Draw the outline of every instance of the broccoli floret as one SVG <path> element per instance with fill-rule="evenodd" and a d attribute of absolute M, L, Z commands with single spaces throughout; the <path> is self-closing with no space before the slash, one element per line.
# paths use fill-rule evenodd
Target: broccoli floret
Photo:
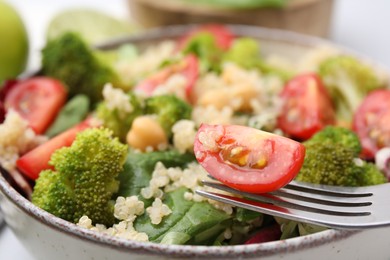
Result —
<path fill-rule="evenodd" d="M 185 45 L 182 51 L 184 54 L 193 53 L 199 58 L 201 71 L 210 71 L 208 70 L 216 71 L 220 71 L 220 64 L 222 56 L 222 50 L 217 46 L 214 35 L 208 32 L 201 32 L 196 35 L 192 37 L 190 41 Z"/>
<path fill-rule="evenodd" d="M 105 83 L 110 82 L 118 86 L 122 86 L 119 77 L 112 67 L 112 61 L 111 54 L 106 55 L 102 52 L 96 50 L 92 50 L 78 33 L 68 32 L 48 42 L 42 51 L 42 74 L 56 78 L 64 82 L 68 86 L 70 97 L 79 94 L 86 94 L 91 100 L 93 104 L 102 99 L 101 91 Z"/>
<path fill-rule="evenodd" d="M 288 71 L 281 68 L 276 67 L 268 63 L 261 57 L 260 48 L 259 42 L 251 38 L 242 37 L 234 41 L 230 49 L 225 53 L 224 57 L 224 61 L 233 62 L 242 67 L 248 69 L 256 69 L 260 70 L 263 74 L 275 75 L 286 81 L 292 77 L 292 73 Z"/>
<path fill-rule="evenodd" d="M 115 221 L 113 213 L 113 203 L 111 199 L 113 195 L 118 191 L 119 185 L 117 178 L 118 174 L 122 171 L 127 153 L 127 146 L 112 138 L 112 132 L 104 128 L 95 128 L 93 129 L 88 129 L 78 134 L 72 146 L 59 149 L 51 157 L 50 164 L 53 165 L 55 170 L 47 170 L 42 172 L 36 182 L 32 196 L 32 202 L 39 207 L 57 216 L 69 221 L 76 223 L 82 216 L 87 215 L 93 222 L 111 226 Z"/>
<path fill-rule="evenodd" d="M 119 137 L 120 141 L 126 141 L 126 136 L 128 132 L 131 127 L 133 120 L 137 117 L 143 114 L 143 105 L 140 99 L 132 92 L 129 92 L 126 94 L 129 98 L 129 103 L 131 108 L 129 111 L 119 108 L 112 108 L 107 105 L 107 100 L 100 103 L 97 107 L 96 113 L 97 117 L 103 121 L 103 125 L 108 128 L 112 130 L 115 136 Z"/>
<path fill-rule="evenodd" d="M 355 58 L 348 56 L 335 56 L 330 58 L 329 58 L 322 62 L 319 67 L 319 72 L 334 101 L 336 109 L 337 116 L 339 120 L 349 122 L 351 119 L 354 112 L 360 104 L 367 93 L 375 89 L 382 87 L 383 84 L 372 68 L 362 63 Z"/>
<path fill-rule="evenodd" d="M 174 124 L 178 121 L 182 119 L 190 119 L 191 115 L 192 109 L 190 105 L 184 101 L 173 95 L 162 95 L 158 96 L 154 96 L 149 98 L 145 100 L 145 108 L 146 114 L 157 114 L 157 119 L 159 123 L 162 127 L 169 138 L 173 135 L 171 129 Z"/>
<path fill-rule="evenodd" d="M 359 139 L 357 135 L 352 131 L 346 128 L 333 126 L 327 126 L 321 130 L 311 137 L 305 144 L 312 143 L 320 143 L 327 142 L 332 144 L 337 143 L 349 148 L 353 151 L 356 157 L 361 153 L 362 147 Z"/>
<path fill-rule="evenodd" d="M 361 161 L 362 166 L 361 164 L 363 174 L 360 175 L 360 179 L 359 182 L 363 184 L 362 186 L 376 185 L 386 183 L 387 179 L 384 174 L 380 171 L 374 163 L 367 162 L 363 161 Z"/>
<path fill-rule="evenodd" d="M 382 173 L 378 170 L 373 169 L 374 165 L 368 162 L 364 162 L 358 158 L 361 149 L 356 140 L 357 136 L 350 130 L 338 127 L 328 127 L 314 135 L 313 137 L 304 143 L 306 149 L 306 153 L 303 165 L 295 180 L 312 183 L 339 186 L 366 186 L 376 184 L 387 182 Z"/>

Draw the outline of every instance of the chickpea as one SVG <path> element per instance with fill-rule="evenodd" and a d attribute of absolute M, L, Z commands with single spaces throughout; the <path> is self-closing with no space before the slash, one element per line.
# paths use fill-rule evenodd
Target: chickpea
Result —
<path fill-rule="evenodd" d="M 140 116 L 133 121 L 132 126 L 127 135 L 126 139 L 128 144 L 132 147 L 140 150 L 145 151 L 147 147 L 151 147 L 157 149 L 159 145 L 168 143 L 168 139 L 163 129 L 154 117 L 150 116 Z"/>

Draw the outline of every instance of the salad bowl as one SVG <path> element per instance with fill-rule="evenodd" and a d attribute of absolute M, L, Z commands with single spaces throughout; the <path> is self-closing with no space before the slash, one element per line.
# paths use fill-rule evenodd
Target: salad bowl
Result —
<path fill-rule="evenodd" d="M 370 259 L 374 255 L 376 259 L 387 259 L 390 254 L 390 240 L 384 239 L 390 231 L 390 227 L 365 230 L 338 230 L 330 229 L 314 234 L 289 239 L 258 244 L 226 246 L 206 246 L 166 245 L 147 242 L 139 242 L 111 236 L 86 229 L 54 216 L 32 204 L 28 199 L 21 195 L 19 191 L 7 177 L 7 173 L 3 169 L 0 178 L 0 205 L 7 224 L 25 247 L 37 259 L 163 259 L 186 259 L 191 258 L 214 259 L 236 259 L 240 258 L 261 259 L 310 259 L 314 257 L 321 259 Z M 323 46 L 331 47 L 364 60 L 381 70 L 385 68 L 363 56 L 319 38 L 312 37 L 286 31 L 239 25 L 229 25 L 232 32 L 239 36 L 248 36 L 258 40 L 264 53 L 277 53 L 294 60 L 316 47 Z M 111 49 L 126 43 L 132 43 L 142 47 L 159 42 L 166 39 L 175 39 L 194 25 L 185 26 L 174 26 L 154 29 L 139 35 L 114 39 L 100 44 L 94 47 L 102 49 Z"/>

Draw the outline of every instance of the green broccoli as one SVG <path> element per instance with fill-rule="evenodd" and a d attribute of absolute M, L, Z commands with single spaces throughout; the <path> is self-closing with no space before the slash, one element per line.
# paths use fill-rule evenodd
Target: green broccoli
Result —
<path fill-rule="evenodd" d="M 102 51 L 92 50 L 78 33 L 68 32 L 48 42 L 42 51 L 42 74 L 53 77 L 62 81 L 68 86 L 70 97 L 79 94 L 86 94 L 94 104 L 102 98 L 101 92 L 104 84 L 109 82 L 117 86 L 124 86 L 121 82 L 120 78 L 113 68 L 113 60 L 111 52 L 106 55 Z"/>
<path fill-rule="evenodd" d="M 115 220 L 113 213 L 113 202 L 110 198 L 119 190 L 119 183 L 117 179 L 118 174 L 122 171 L 126 158 L 127 152 L 127 146 L 112 138 L 112 132 L 104 128 L 88 129 L 78 134 L 72 146 L 62 148 L 54 152 L 49 163 L 53 165 L 55 170 L 46 170 L 42 172 L 36 182 L 32 196 L 32 202 L 37 206 L 63 219 L 76 223 L 83 215 L 87 215 L 91 219 L 94 224 L 98 223 L 110 226 L 114 224 Z"/>
<path fill-rule="evenodd" d="M 210 71 L 208 70 L 216 71 L 220 71 L 220 64 L 223 52 L 217 45 L 215 39 L 214 35 L 208 32 L 201 32 L 196 35 L 192 37 L 190 41 L 185 45 L 182 51 L 184 54 L 193 53 L 199 58 L 201 71 Z"/>
<path fill-rule="evenodd" d="M 322 62 L 319 67 L 319 72 L 334 102 L 338 119 L 342 121 L 349 122 L 357 108 L 360 104 L 367 93 L 375 89 L 382 87 L 383 84 L 372 68 L 362 63 L 354 57 L 346 56 L 335 56 L 330 58 L 329 58 Z"/>
<path fill-rule="evenodd" d="M 325 142 L 333 144 L 334 143 L 338 143 L 350 148 L 355 153 L 356 157 L 361 153 L 362 147 L 359 139 L 357 135 L 352 131 L 343 127 L 327 126 L 319 132 L 312 136 L 310 140 L 309 140 L 304 144 L 313 143 L 318 143 Z"/>
<path fill-rule="evenodd" d="M 160 124 L 169 138 L 173 135 L 171 129 L 174 124 L 178 121 L 182 119 L 189 119 L 191 116 L 192 109 L 190 105 L 184 101 L 173 95 L 162 95 L 158 96 L 154 96 L 149 98 L 145 100 L 145 108 L 146 114 L 157 114 L 157 119 Z"/>
<path fill-rule="evenodd" d="M 316 134 L 310 139 L 304 143 L 306 149 L 306 153 L 304 163 L 296 179 L 298 181 L 308 182 L 318 184 L 341 186 L 365 186 L 385 183 L 386 180 L 382 173 L 372 164 L 358 159 L 361 149 L 358 141 L 358 137 L 350 130 L 339 127 L 330 126 Z"/>
<path fill-rule="evenodd" d="M 387 178 L 385 176 L 377 167 L 374 163 L 366 162 L 362 160 L 361 160 L 360 164 L 361 164 L 363 175 L 362 173 L 359 177 L 359 182 L 363 184 L 365 185 L 363 186 L 375 185 L 385 183 L 387 182 Z"/>
<path fill-rule="evenodd" d="M 125 141 L 127 133 L 131 127 L 133 120 L 137 117 L 143 114 L 143 105 L 140 99 L 132 92 L 128 92 L 127 94 L 129 98 L 129 102 L 131 107 L 131 111 L 127 112 L 122 110 L 118 108 L 114 108 L 112 109 L 107 106 L 107 101 L 101 102 L 97 107 L 96 112 L 96 116 L 103 121 L 103 125 L 108 128 L 112 130 L 115 136 L 119 137 L 120 141 Z"/>

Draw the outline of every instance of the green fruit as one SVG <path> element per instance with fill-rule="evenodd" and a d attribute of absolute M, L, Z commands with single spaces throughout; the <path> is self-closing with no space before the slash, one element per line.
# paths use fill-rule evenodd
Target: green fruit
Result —
<path fill-rule="evenodd" d="M 68 31 L 77 32 L 87 41 L 92 44 L 104 41 L 113 37 L 136 32 L 136 25 L 117 19 L 99 11 L 87 9 L 72 9 L 66 10 L 56 15 L 51 21 L 47 30 L 47 39 L 50 40 L 59 36 Z"/>
<path fill-rule="evenodd" d="M 0 0 L 0 84 L 4 80 L 18 76 L 22 72 L 23 72 L 26 66 L 28 55 L 28 36 L 23 22 L 21 18 L 14 8 L 5 2 Z"/>

